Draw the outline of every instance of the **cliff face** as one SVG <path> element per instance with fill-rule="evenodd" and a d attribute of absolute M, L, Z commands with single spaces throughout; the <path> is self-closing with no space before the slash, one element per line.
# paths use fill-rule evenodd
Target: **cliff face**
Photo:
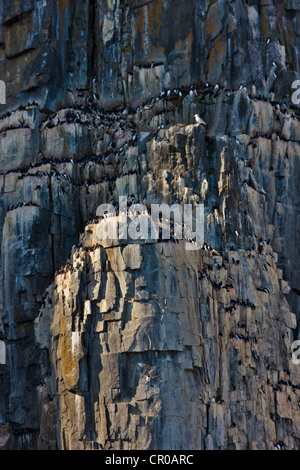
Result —
<path fill-rule="evenodd" d="M 300 77 L 300 6 L 297 0 L 232 1 L 160 0 L 20 1 L 3 1 L 0 7 L 0 79 L 6 82 L 7 100 L 0 122 L 0 165 L 1 293 L 0 338 L 6 345 L 7 365 L 0 365 L 0 446 L 19 449 L 253 449 L 300 448 L 300 370 L 291 360 L 293 340 L 298 338 L 299 306 L 299 177 L 300 137 L 299 108 L 291 103 L 291 83 Z M 216 250 L 186 250 L 185 243 L 100 240 L 97 234 L 96 208 L 102 203 L 113 201 L 124 195 L 143 203 L 205 203 L 205 241 Z M 196 111 L 208 123 L 206 127 L 193 122 Z M 202 190 L 205 178 L 209 189 Z"/>

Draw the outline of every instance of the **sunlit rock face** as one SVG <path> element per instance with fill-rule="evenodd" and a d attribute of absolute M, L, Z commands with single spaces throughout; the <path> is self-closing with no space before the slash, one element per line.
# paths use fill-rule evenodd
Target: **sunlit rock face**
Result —
<path fill-rule="evenodd" d="M 0 360 L 0 449 L 300 449 L 300 366 L 294 363 L 292 343 L 298 338 L 299 323 L 299 107 L 291 101 L 293 81 L 299 79 L 300 7 L 296 1 L 214 2 L 171 0 L 3 1 L 0 6 L 0 78 L 6 85 L 6 105 L 0 105 L 0 232 L 1 236 L 0 339 L 5 345 L 5 362 Z M 98 206 L 104 203 L 117 204 L 121 195 L 150 208 L 151 204 L 204 204 L 206 248 L 189 250 L 186 241 L 102 239 L 99 235 Z M 193 117 L 197 112 L 207 125 L 197 124 Z"/>

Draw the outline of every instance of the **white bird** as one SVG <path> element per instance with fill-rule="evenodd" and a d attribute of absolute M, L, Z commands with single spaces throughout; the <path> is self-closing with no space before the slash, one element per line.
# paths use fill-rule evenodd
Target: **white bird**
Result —
<path fill-rule="evenodd" d="M 206 178 L 204 178 L 202 182 L 201 187 L 200 193 L 203 200 L 207 199 L 206 198 L 206 195 L 209 188 L 208 182 Z"/>
<path fill-rule="evenodd" d="M 205 126 L 206 124 L 202 118 L 199 118 L 201 117 L 197 114 L 195 114 L 194 117 L 197 123 L 201 124 Z"/>

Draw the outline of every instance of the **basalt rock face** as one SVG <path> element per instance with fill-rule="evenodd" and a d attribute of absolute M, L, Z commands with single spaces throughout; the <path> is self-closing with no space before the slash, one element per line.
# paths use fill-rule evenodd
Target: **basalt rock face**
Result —
<path fill-rule="evenodd" d="M 0 79 L 6 82 L 7 99 L 0 121 L 0 168 L 1 290 L 0 339 L 6 344 L 6 365 L 0 364 L 0 447 L 14 449 L 299 449 L 300 439 L 300 369 L 292 360 L 292 342 L 299 337 L 299 182 L 300 135 L 299 108 L 291 103 L 291 83 L 300 77 L 299 50 L 300 5 L 295 1 L 239 1 L 155 0 L 25 1 L 5 2 L 0 5 Z M 205 242 L 214 249 L 198 249 L 190 242 L 110 240 L 100 238 L 97 208 L 101 203 L 117 203 L 120 196 L 145 204 L 205 204 Z M 193 115 L 198 112 L 208 125 L 195 124 Z"/>

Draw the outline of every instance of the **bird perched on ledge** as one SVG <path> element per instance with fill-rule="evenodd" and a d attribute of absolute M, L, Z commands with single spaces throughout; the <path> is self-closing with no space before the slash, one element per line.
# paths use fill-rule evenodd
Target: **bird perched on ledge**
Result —
<path fill-rule="evenodd" d="M 194 117 L 197 123 L 201 124 L 205 126 L 206 126 L 206 124 L 202 118 L 197 114 L 195 114 Z"/>

